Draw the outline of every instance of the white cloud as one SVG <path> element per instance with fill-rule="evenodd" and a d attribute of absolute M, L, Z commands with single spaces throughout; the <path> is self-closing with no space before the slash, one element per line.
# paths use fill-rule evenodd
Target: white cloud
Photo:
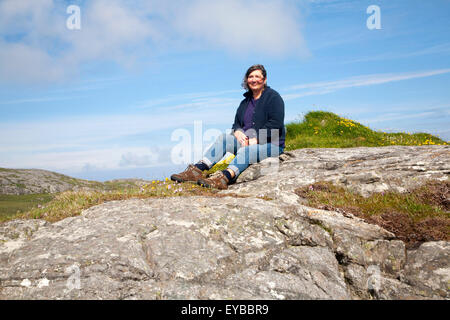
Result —
<path fill-rule="evenodd" d="M 354 8 L 360 9 L 361 5 L 359 0 L 310 0 L 306 0 L 306 2 L 310 3 L 310 4 L 320 8 L 323 8 L 329 10 L 333 9 L 337 11 L 346 11 L 350 9 L 356 9 Z"/>
<path fill-rule="evenodd" d="M 168 130 L 182 128 L 192 129 L 195 118 L 187 118 L 185 114 L 177 117 L 172 114 L 168 116 L 163 121 L 161 117 L 144 116 L 118 116 L 112 117 L 79 119 L 71 121 L 66 119 L 53 122 L 49 122 L 9 124 L 0 124 L 0 167 L 29 168 L 39 168 L 56 171 L 84 171 L 87 162 L 91 168 L 102 170 L 111 170 L 125 168 L 158 166 L 172 164 L 171 155 L 171 148 L 180 141 L 161 140 L 161 141 L 149 138 L 148 143 L 137 142 L 141 145 L 160 144 L 156 146 L 136 146 L 134 139 L 126 136 L 134 134 L 141 134 L 156 133 L 164 128 Z M 205 115 L 205 119 L 211 119 L 218 115 L 215 111 Z M 203 135 L 207 132 L 202 128 Z M 205 139 L 204 135 L 199 138 Z M 197 142 L 191 139 L 192 143 Z"/>
<path fill-rule="evenodd" d="M 135 8 L 128 5 L 124 1 L 110 0 L 97 0 L 90 1 L 88 6 L 83 11 L 83 24 L 81 30 L 75 31 L 67 30 L 67 37 L 72 45 L 72 49 L 68 53 L 66 59 L 79 62 L 102 58 L 118 61 L 123 64 L 127 64 L 127 62 L 136 58 L 136 53 L 141 49 L 145 50 L 148 40 L 161 38 L 162 36 L 145 17 L 139 8 Z"/>
<path fill-rule="evenodd" d="M 148 154 L 150 149 L 143 147 L 103 147 L 103 148 L 73 151 L 38 153 L 31 153 L 24 157 L 23 154 L 15 154 L 10 157 L 8 163 L 1 163 L 1 166 L 19 168 L 38 168 L 55 171 L 63 171 L 67 170 L 76 171 L 84 171 L 90 168 L 95 168 L 101 170 L 111 170 L 120 168 L 120 164 L 122 160 L 122 155 L 127 154 Z M 89 168 L 85 166 L 88 164 Z"/>
<path fill-rule="evenodd" d="M 231 127 L 234 117 L 234 111 L 219 106 L 215 108 L 211 106 L 202 110 L 201 115 L 189 110 L 174 110 L 174 112 L 163 112 L 147 114 L 132 114 L 101 116 L 92 116 L 60 118 L 44 121 L 34 121 L 4 122 L 0 123 L 0 161 L 14 167 L 14 162 L 9 161 L 9 155 L 14 153 L 21 154 L 33 154 L 47 152 L 56 149 L 84 149 L 88 146 L 97 147 L 117 141 L 130 138 L 130 136 L 147 134 L 173 130 L 186 127 L 190 128 L 196 120 L 206 124 L 222 124 Z"/>
<path fill-rule="evenodd" d="M 402 73 L 392 74 L 394 73 L 378 74 L 364 75 L 333 81 L 319 82 L 297 85 L 286 88 L 287 91 L 302 90 L 304 91 L 296 93 L 283 94 L 283 98 L 287 100 L 298 99 L 296 98 L 312 95 L 319 95 L 334 92 L 342 89 L 349 88 L 367 86 L 375 85 L 398 81 L 407 80 L 443 74 L 450 73 L 450 69 L 440 69 L 435 70 L 416 72 Z"/>
<path fill-rule="evenodd" d="M 190 50 L 194 48 L 211 49 L 217 48 L 240 55 L 256 54 L 269 55 L 308 55 L 303 39 L 300 22 L 301 18 L 292 1 L 242 0 L 216 1 L 195 0 L 189 1 L 182 0 L 169 2 L 155 1 L 90 0 L 81 8 L 81 30 L 70 30 L 66 28 L 66 20 L 69 16 L 65 11 L 67 3 L 51 0 L 3 0 L 0 4 L 0 82 L 54 82 L 77 74 L 83 64 L 98 61 L 113 61 L 125 67 L 137 68 L 172 49 Z"/>
<path fill-rule="evenodd" d="M 0 102 L 0 105 L 4 105 L 21 104 L 32 103 L 41 102 L 60 101 L 65 100 L 69 100 L 75 98 L 74 96 L 58 97 L 55 96 L 51 97 L 40 97 L 20 99 L 6 101 Z M 77 96 L 77 98 L 79 97 L 81 96 Z"/>
<path fill-rule="evenodd" d="M 239 96 L 239 93 L 243 94 L 243 90 L 223 90 L 225 91 L 207 92 L 202 92 L 190 93 L 171 95 L 167 97 L 158 99 L 153 99 L 139 102 L 136 104 L 138 108 L 142 109 L 155 107 L 158 106 L 167 110 L 179 108 L 181 106 L 186 107 L 193 106 L 212 107 L 225 106 L 229 106 L 234 103 L 234 107 L 240 101 L 239 99 L 223 97 L 219 97 L 225 94 L 234 94 L 235 96 Z M 190 101 L 190 102 L 185 103 L 181 105 L 175 103 L 178 101 Z"/>
<path fill-rule="evenodd" d="M 401 120 L 408 119 L 420 118 L 421 119 L 432 117 L 437 115 L 437 112 L 432 110 L 433 111 L 429 111 L 413 114 L 392 113 L 388 113 L 384 114 L 368 119 L 359 120 L 362 122 L 370 124 L 375 123 Z"/>
<path fill-rule="evenodd" d="M 186 115 L 182 115 L 179 119 L 173 115 L 113 115 L 111 116 L 103 116 L 55 119 L 51 121 L 32 121 L 12 123 L 2 123 L 0 126 L 0 148 L 3 152 L 38 151 L 43 151 L 60 147 L 69 144 L 74 146 L 93 145 L 101 143 L 107 140 L 112 140 L 121 138 L 125 136 L 140 134 L 153 131 L 161 130 L 185 123 Z"/>
<path fill-rule="evenodd" d="M 159 109 L 166 111 L 175 110 L 185 110 L 188 108 L 190 109 L 201 110 L 209 109 L 228 108 L 232 113 L 231 109 L 232 107 L 236 108 L 239 104 L 240 100 L 232 98 L 204 98 L 200 99 L 195 99 L 191 102 L 176 105 L 167 107 L 163 107 Z"/>
<path fill-rule="evenodd" d="M 450 43 L 446 42 L 448 43 L 443 43 L 428 47 L 419 50 L 413 51 L 409 51 L 401 53 L 396 53 L 390 52 L 377 55 L 368 56 L 350 60 L 341 62 L 344 63 L 351 63 L 373 61 L 382 61 L 396 59 L 402 59 L 412 57 L 427 55 L 432 55 L 446 53 L 450 53 Z"/>
<path fill-rule="evenodd" d="M 122 154 L 119 164 L 120 167 L 138 166 L 146 166 L 151 165 L 157 163 L 159 155 L 158 153 L 152 152 L 147 152 L 144 154 L 138 154 L 130 152 L 126 152 L 128 153 Z"/>
<path fill-rule="evenodd" d="M 56 31 L 51 31 L 52 24 L 55 20 L 55 18 L 50 18 L 51 15 L 55 6 L 53 0 L 23 0 L 19 1 L 15 0 L 2 0 L 0 3 L 0 29 L 2 34 L 11 34 L 25 32 L 37 31 L 40 33 L 48 34 L 48 32 L 54 33 Z"/>
<path fill-rule="evenodd" d="M 66 71 L 63 64 L 55 63 L 52 57 L 46 52 L 40 48 L 21 43 L 6 44 L 0 40 L 0 80 L 11 82 L 40 82 L 55 81 L 61 79 L 66 73 Z"/>
<path fill-rule="evenodd" d="M 199 39 L 223 49 L 242 54 L 268 53 L 274 55 L 284 55 L 288 53 L 295 55 L 307 54 L 299 23 L 300 19 L 299 13 L 293 5 L 286 1 L 243 0 L 214 1 L 206 0 L 198 0 L 185 7 L 181 15 L 176 20 L 176 27 L 195 39 Z"/>

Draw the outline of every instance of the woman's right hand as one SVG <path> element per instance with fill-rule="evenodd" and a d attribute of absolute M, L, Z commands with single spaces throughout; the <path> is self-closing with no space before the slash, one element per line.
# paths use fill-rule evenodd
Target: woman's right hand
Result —
<path fill-rule="evenodd" d="M 242 146 L 247 146 L 249 141 L 247 136 L 241 131 L 236 131 L 235 130 L 234 135 L 238 141 L 241 145 Z"/>

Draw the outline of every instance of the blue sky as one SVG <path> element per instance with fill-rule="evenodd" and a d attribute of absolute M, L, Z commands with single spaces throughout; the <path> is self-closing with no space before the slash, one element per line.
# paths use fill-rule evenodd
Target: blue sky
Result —
<path fill-rule="evenodd" d="M 104 180 L 123 178 L 161 179 L 187 166 L 175 156 L 180 145 L 192 148 L 186 160 L 197 161 L 201 153 L 212 141 L 214 135 L 231 127 L 237 107 L 244 92 L 240 85 L 246 69 L 254 63 L 264 64 L 268 72 L 268 84 L 282 95 L 285 101 L 286 114 L 285 123 L 300 119 L 307 111 L 326 110 L 360 122 L 375 130 L 415 132 L 428 132 L 450 141 L 450 0 L 421 1 L 411 0 L 368 1 L 308 0 L 245 0 L 212 1 L 200 0 L 148 1 L 90 0 L 0 0 L 0 167 L 46 169 L 85 179 Z M 67 27 L 69 4 L 80 7 L 81 28 L 73 31 Z M 370 5 L 379 6 L 381 29 L 368 29 L 367 22 L 374 12 L 366 13 Z M 191 139 L 174 139 L 183 133 Z"/>

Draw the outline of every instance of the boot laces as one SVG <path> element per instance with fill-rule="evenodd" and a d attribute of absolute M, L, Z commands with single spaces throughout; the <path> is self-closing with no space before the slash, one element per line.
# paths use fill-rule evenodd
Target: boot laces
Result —
<path fill-rule="evenodd" d="M 220 177 L 223 175 L 222 171 L 219 170 L 215 172 L 209 176 L 209 178 L 213 178 Z"/>

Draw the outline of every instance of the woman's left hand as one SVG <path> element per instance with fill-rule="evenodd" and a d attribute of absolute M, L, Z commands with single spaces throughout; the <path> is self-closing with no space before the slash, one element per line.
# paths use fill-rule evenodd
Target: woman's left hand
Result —
<path fill-rule="evenodd" d="M 250 138 L 248 142 L 249 145 L 253 145 L 258 143 L 257 140 L 257 138 Z"/>

